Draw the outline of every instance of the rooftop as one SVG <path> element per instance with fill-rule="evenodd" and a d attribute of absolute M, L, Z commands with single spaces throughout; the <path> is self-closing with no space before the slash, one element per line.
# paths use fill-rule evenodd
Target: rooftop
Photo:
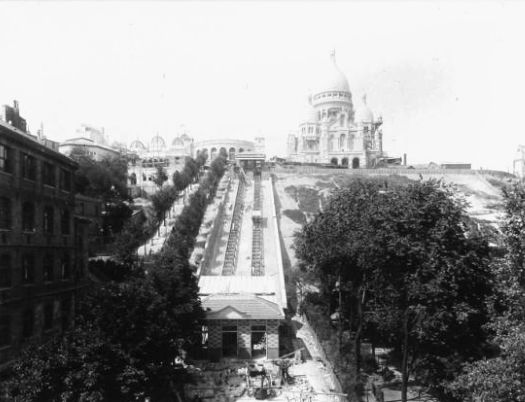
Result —
<path fill-rule="evenodd" d="M 284 314 L 281 307 L 276 303 L 268 301 L 261 297 L 251 294 L 219 294 L 211 295 L 202 299 L 202 306 L 206 313 L 206 319 L 284 319 Z"/>

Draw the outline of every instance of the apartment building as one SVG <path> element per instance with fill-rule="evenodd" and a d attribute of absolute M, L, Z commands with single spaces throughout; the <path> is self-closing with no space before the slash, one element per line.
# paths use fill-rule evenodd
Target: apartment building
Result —
<path fill-rule="evenodd" d="M 81 219 L 75 219 L 74 172 L 77 166 L 75 162 L 46 145 L 41 139 L 26 132 L 25 125 L 14 126 L 13 120 L 7 121 L 0 119 L 0 370 L 6 368 L 24 344 L 31 342 L 40 342 L 71 325 L 75 300 L 78 290 L 85 284 L 86 257 L 84 236 L 86 223 Z"/>

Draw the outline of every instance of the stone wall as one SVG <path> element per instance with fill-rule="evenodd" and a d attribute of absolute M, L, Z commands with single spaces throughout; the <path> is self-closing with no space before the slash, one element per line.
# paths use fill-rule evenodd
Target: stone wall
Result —
<path fill-rule="evenodd" d="M 267 359 L 274 359 L 279 357 L 279 320 L 210 320 L 208 323 L 208 340 L 209 358 L 213 361 L 219 360 L 222 356 L 222 326 L 230 326 L 237 325 L 238 341 L 238 358 L 243 359 L 251 359 L 251 326 L 255 326 L 266 325 L 267 349 Z"/>

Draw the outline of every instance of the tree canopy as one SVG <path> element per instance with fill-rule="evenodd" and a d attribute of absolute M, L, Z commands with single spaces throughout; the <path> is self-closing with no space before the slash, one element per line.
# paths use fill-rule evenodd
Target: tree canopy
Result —
<path fill-rule="evenodd" d="M 410 372 L 428 385 L 441 390 L 466 359 L 479 356 L 484 346 L 482 326 L 487 320 L 485 301 L 491 292 L 491 275 L 488 262 L 488 247 L 485 241 L 467 230 L 464 203 L 456 198 L 451 189 L 436 181 L 420 182 L 388 187 L 375 181 L 365 180 L 353 182 L 334 193 L 327 208 L 303 228 L 296 238 L 296 252 L 302 269 L 316 272 L 321 293 L 331 300 L 332 311 L 338 313 L 340 330 L 347 327 L 353 334 L 357 375 L 360 369 L 360 346 L 363 330 L 370 329 L 381 332 L 382 344 L 398 350 L 402 361 L 403 386 L 402 397 L 406 401 L 406 388 Z"/>
<path fill-rule="evenodd" d="M 77 192 L 88 196 L 99 197 L 106 201 L 116 199 L 126 200 L 129 198 L 127 190 L 127 162 L 124 158 L 108 157 L 104 158 L 100 161 L 96 161 L 80 150 L 74 149 L 70 157 L 80 165 L 75 174 L 75 187 Z"/>
<path fill-rule="evenodd" d="M 525 401 L 525 255 L 524 251 L 525 241 L 525 190 L 522 183 L 517 183 L 504 189 L 505 208 L 506 214 L 503 230 L 507 254 L 494 265 L 497 293 L 493 301 L 492 321 L 488 327 L 493 335 L 491 340 L 495 353 L 488 354 L 477 361 L 466 364 L 463 372 L 452 385 L 452 390 L 460 400 L 478 400 L 494 402 Z"/>

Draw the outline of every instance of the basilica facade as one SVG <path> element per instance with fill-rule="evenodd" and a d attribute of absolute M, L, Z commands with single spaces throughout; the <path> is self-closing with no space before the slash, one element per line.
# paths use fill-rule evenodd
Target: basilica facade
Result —
<path fill-rule="evenodd" d="M 377 165 L 383 156 L 382 137 L 382 117 L 375 118 L 367 104 L 365 95 L 358 105 L 354 105 L 353 99 L 347 79 L 337 66 L 335 60 L 335 52 L 331 53 L 331 59 L 326 72 L 320 76 L 321 80 L 314 90 L 310 93 L 305 111 L 297 131 L 289 134 L 287 146 L 288 160 L 294 162 L 330 164 L 353 168 L 372 167 Z"/>

